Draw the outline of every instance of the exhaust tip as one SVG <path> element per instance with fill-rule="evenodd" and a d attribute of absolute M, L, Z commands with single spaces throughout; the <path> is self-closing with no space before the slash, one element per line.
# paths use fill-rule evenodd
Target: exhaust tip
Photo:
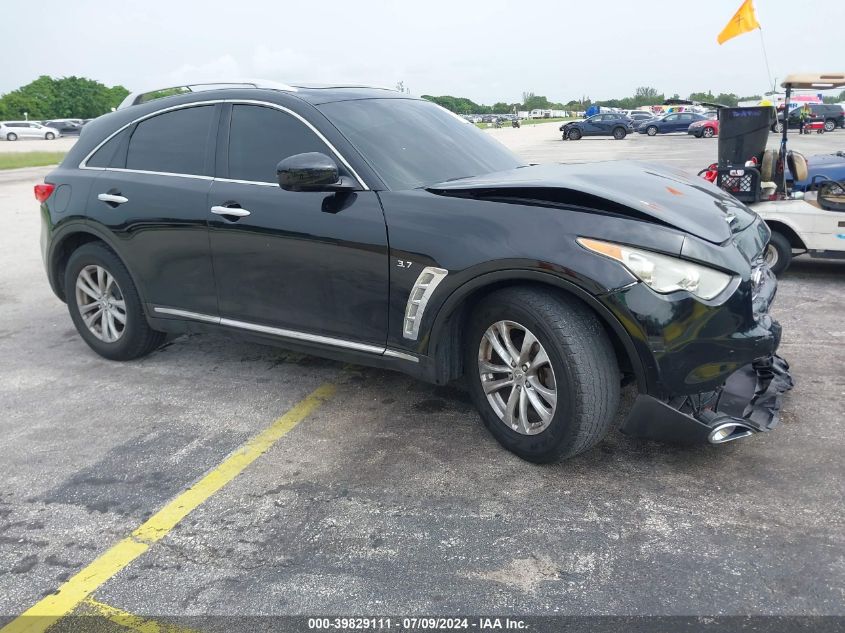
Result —
<path fill-rule="evenodd" d="M 717 426 L 711 431 L 708 437 L 709 442 L 713 444 L 720 444 L 750 436 L 753 432 L 749 427 L 733 422 L 728 422 Z"/>

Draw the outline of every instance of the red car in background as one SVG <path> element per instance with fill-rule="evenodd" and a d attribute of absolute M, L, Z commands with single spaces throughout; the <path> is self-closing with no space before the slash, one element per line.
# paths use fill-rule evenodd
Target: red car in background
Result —
<path fill-rule="evenodd" d="M 719 129 L 718 115 L 708 115 L 708 119 L 694 122 L 688 127 L 688 133 L 698 138 L 710 138 L 718 135 Z"/>

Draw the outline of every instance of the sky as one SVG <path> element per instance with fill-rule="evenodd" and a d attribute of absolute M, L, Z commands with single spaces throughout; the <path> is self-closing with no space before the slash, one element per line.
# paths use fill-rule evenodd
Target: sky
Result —
<path fill-rule="evenodd" d="M 476 0 L 428 1 L 322 0 L 318 1 L 254 0 L 105 0 L 43 1 L 3 0 L 0 27 L 0 93 L 8 92 L 44 74 L 54 76 L 83 76 L 135 90 L 167 86 L 189 81 L 261 78 L 293 83 L 347 83 L 393 87 L 401 80 L 415 97 L 423 94 L 465 96 L 479 103 L 520 102 L 528 90 L 558 103 L 587 96 L 595 100 L 633 95 L 637 86 L 652 86 L 669 96 L 675 93 L 685 97 L 694 91 L 732 92 L 742 96 L 762 93 L 791 72 L 845 71 L 845 2 L 841 0 L 754 0 L 773 76 L 768 78 L 759 32 L 748 33 L 719 46 L 715 38 L 741 4 L 741 0 L 608 0 L 595 2 Z"/>

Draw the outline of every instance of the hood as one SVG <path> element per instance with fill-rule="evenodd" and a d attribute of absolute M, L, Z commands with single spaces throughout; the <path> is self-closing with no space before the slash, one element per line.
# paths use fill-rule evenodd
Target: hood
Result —
<path fill-rule="evenodd" d="M 428 187 L 429 191 L 441 195 L 461 196 L 524 204 L 576 206 L 672 227 L 713 243 L 722 243 L 731 237 L 732 233 L 743 230 L 755 220 L 756 214 L 725 192 L 704 180 L 669 167 L 629 161 L 609 161 L 589 164 L 554 164 L 529 166 L 462 179 L 452 180 Z"/>

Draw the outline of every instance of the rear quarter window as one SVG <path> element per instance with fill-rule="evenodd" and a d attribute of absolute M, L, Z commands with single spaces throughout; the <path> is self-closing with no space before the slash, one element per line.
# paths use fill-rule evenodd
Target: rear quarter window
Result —
<path fill-rule="evenodd" d="M 110 139 L 91 156 L 84 164 L 88 167 L 100 168 L 111 167 L 123 167 L 123 162 L 122 158 L 125 152 L 119 152 L 119 149 L 128 136 L 128 129 L 117 134 Z"/>

